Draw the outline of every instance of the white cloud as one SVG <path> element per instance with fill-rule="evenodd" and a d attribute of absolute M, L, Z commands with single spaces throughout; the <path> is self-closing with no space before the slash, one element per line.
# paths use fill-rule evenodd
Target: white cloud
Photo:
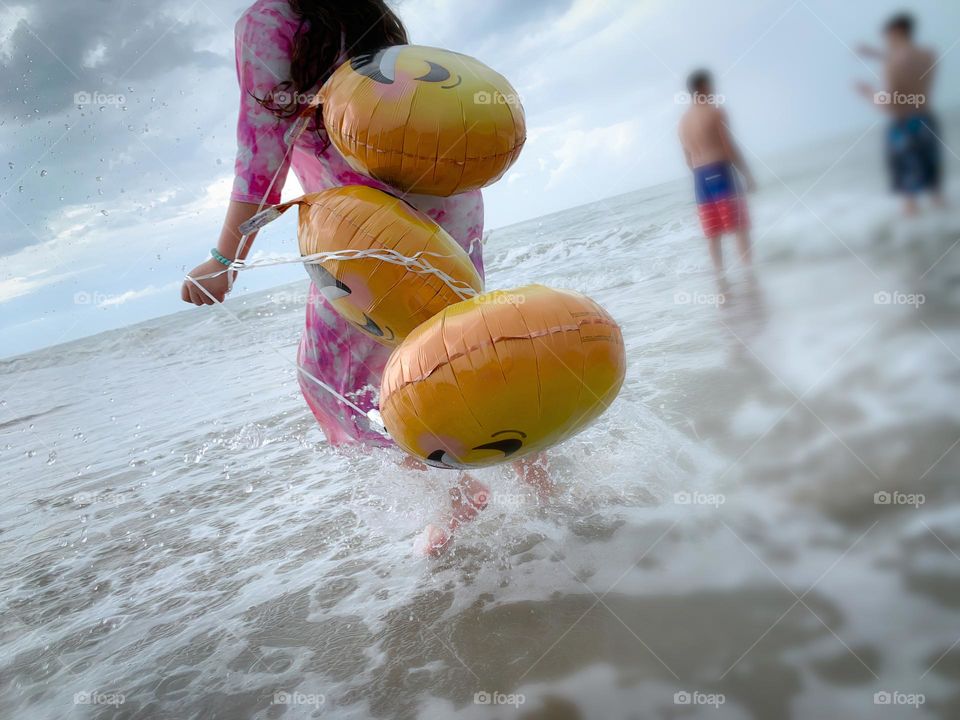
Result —
<path fill-rule="evenodd" d="M 11 40 L 14 33 L 21 22 L 25 21 L 29 22 L 31 13 L 30 8 L 23 6 L 16 6 L 10 7 L 5 4 L 2 10 L 0 10 L 0 57 L 6 58 L 10 58 L 13 50 Z"/>
<path fill-rule="evenodd" d="M 123 293 L 114 295 L 107 295 L 102 298 L 98 298 L 97 307 L 102 308 L 124 305 L 128 302 L 137 300 L 157 294 L 169 292 L 179 287 L 181 283 L 178 281 L 174 281 L 161 286 L 150 285 L 138 290 L 129 290 Z"/>
<path fill-rule="evenodd" d="M 7 302 L 15 298 L 30 294 L 45 286 L 57 283 L 76 274 L 81 271 L 72 271 L 48 276 L 46 269 L 23 275 L 15 276 L 0 280 L 0 303 Z"/>
<path fill-rule="evenodd" d="M 607 165 L 612 170 L 627 164 L 633 165 L 631 154 L 638 150 L 640 131 L 639 121 L 627 120 L 604 127 L 581 127 L 559 132 L 562 137 L 559 146 L 554 149 L 552 153 L 557 162 L 550 173 L 546 188 L 551 189 L 557 186 L 571 175 L 587 169 L 594 169 L 599 165 Z"/>

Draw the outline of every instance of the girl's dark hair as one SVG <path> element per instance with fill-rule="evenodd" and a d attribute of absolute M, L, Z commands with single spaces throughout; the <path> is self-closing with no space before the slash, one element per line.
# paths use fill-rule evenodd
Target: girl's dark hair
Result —
<path fill-rule="evenodd" d="M 342 51 L 349 57 L 393 45 L 408 44 L 407 33 L 401 21 L 383 0 L 287 0 L 300 21 L 294 39 L 289 78 L 275 86 L 266 98 L 258 99 L 261 104 L 281 119 L 296 116 L 309 102 L 307 94 L 319 88 L 332 72 Z"/>

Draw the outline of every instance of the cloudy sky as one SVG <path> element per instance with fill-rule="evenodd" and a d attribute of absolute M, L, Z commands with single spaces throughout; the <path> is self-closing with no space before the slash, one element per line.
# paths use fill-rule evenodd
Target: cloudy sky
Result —
<path fill-rule="evenodd" d="M 0 0 L 0 342 L 0 356 L 12 355 L 183 309 L 178 289 L 182 274 L 204 259 L 216 239 L 231 184 L 238 94 L 233 57 L 233 24 L 248 3 L 241 0 Z M 686 173 L 676 141 L 676 122 L 683 108 L 674 101 L 688 71 L 703 64 L 714 70 L 738 136 L 762 159 L 871 124 L 876 114 L 850 91 L 855 79 L 880 82 L 850 50 L 862 41 L 875 41 L 882 20 L 905 3 L 869 0 L 407 0 L 395 4 L 415 43 L 452 48 L 477 57 L 506 75 L 520 92 L 527 114 L 529 138 L 522 157 L 503 181 L 485 191 L 488 227 L 492 228 L 676 178 Z M 909 4 L 920 20 L 919 38 L 942 51 L 936 100 L 942 108 L 960 104 L 960 3 L 934 0 Z M 286 217 L 261 238 L 261 251 L 288 255 L 297 252 L 292 219 Z M 260 289 L 304 276 L 300 266 L 245 273 L 242 288 Z M 300 193 L 292 178 L 284 195 Z"/>

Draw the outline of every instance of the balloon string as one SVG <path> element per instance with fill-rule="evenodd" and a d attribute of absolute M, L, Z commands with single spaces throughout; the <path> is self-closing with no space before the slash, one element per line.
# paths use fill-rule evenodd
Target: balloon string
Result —
<path fill-rule="evenodd" d="M 457 280 L 429 263 L 423 256 L 448 257 L 451 256 L 425 251 L 417 252 L 412 256 L 406 256 L 394 250 L 385 248 L 371 248 L 364 250 L 345 250 L 322 252 L 304 256 L 286 256 L 263 258 L 246 263 L 235 262 L 221 270 L 208 274 L 195 276 L 194 279 L 211 279 L 232 271 L 237 272 L 254 268 L 297 263 L 307 265 L 321 264 L 328 261 L 346 261 L 367 258 L 374 258 L 389 263 L 407 266 L 415 273 L 434 276 L 441 280 L 463 301 L 477 295 L 477 291 L 467 283 Z"/>
<path fill-rule="evenodd" d="M 377 431 L 386 434 L 379 412 L 375 410 L 365 411 L 346 397 L 295 362 L 285 356 L 270 345 L 271 350 L 289 364 L 293 365 L 298 372 L 309 379 L 360 415 L 366 418 Z M 238 323 L 242 324 L 242 320 L 221 301 L 217 300 L 198 280 L 220 274 L 216 273 L 199 279 L 188 275 L 185 277 L 188 280 Z"/>
<path fill-rule="evenodd" d="M 355 412 L 367 419 L 373 429 L 382 434 L 388 436 L 378 410 L 365 411 L 328 384 L 319 379 L 296 362 L 292 361 L 277 350 L 271 346 L 271 350 L 286 362 L 294 366 L 298 372 L 326 391 Z M 230 270 L 238 271 L 244 269 L 245 265 L 240 259 L 252 233 L 244 233 L 240 238 L 234 262 L 222 271 L 196 277 L 187 274 L 185 279 L 190 282 L 237 322 L 242 324 L 242 320 L 223 303 L 211 294 L 198 280 L 213 278 L 227 272 L 227 293 L 232 290 L 234 275 Z M 296 142 L 303 133 L 309 123 L 309 115 L 303 113 L 291 128 L 284 157 L 273 176 L 258 205 L 257 212 L 261 211 L 285 164 Z M 248 266 L 278 264 L 275 262 L 267 262 L 261 263 L 255 261 Z M 289 261 L 298 261 L 301 259 L 297 258 Z"/>
<path fill-rule="evenodd" d="M 236 272 L 246 269 L 292 263 L 317 264 L 330 260 L 347 260 L 373 257 L 389 263 L 405 265 L 415 272 L 435 276 L 447 285 L 462 301 L 474 296 L 478 293 L 469 285 L 432 266 L 423 256 L 450 257 L 446 255 L 423 251 L 409 257 L 389 249 L 348 250 L 317 253 L 306 256 L 295 256 L 264 258 L 247 263 L 240 259 L 252 232 L 242 234 L 236 253 L 236 259 L 221 271 L 194 277 L 189 275 L 185 278 L 241 325 L 243 321 L 197 281 L 227 274 L 227 293 L 232 290 Z M 380 413 L 375 409 L 365 411 L 343 395 L 271 346 L 271 350 L 286 362 L 293 365 L 297 371 L 368 421 L 374 430 L 388 437 Z M 268 197 L 297 141 L 309 124 L 310 115 L 303 113 L 288 132 L 287 148 L 283 158 L 272 178 L 257 207 L 257 213 L 262 212 Z M 475 243 L 482 242 L 482 238 L 472 238 L 467 254 L 472 253 Z"/>

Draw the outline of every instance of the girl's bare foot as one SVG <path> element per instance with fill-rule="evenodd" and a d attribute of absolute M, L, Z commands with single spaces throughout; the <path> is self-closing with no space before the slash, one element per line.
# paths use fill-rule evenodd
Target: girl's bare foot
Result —
<path fill-rule="evenodd" d="M 450 540 L 450 534 L 436 525 L 430 524 L 423 531 L 415 543 L 415 550 L 420 554 L 426 556 L 438 557 L 443 553 L 449 544 Z"/>
<path fill-rule="evenodd" d="M 490 493 L 489 488 L 481 482 L 466 473 L 461 473 L 456 486 L 450 489 L 451 507 L 452 513 L 447 523 L 448 531 L 432 524 L 427 526 L 415 544 L 416 550 L 422 554 L 436 557 L 443 553 L 450 544 L 451 534 L 463 524 L 472 520 L 488 505 Z"/>
<path fill-rule="evenodd" d="M 411 455 L 405 455 L 399 464 L 405 469 L 426 471 L 428 467 L 425 463 L 416 458 Z"/>
<path fill-rule="evenodd" d="M 545 500 L 552 495 L 555 485 L 549 474 L 547 458 L 545 453 L 539 453 L 533 457 L 520 459 L 514 462 L 513 466 L 522 481 L 527 483 L 536 489 L 541 500 Z"/>

